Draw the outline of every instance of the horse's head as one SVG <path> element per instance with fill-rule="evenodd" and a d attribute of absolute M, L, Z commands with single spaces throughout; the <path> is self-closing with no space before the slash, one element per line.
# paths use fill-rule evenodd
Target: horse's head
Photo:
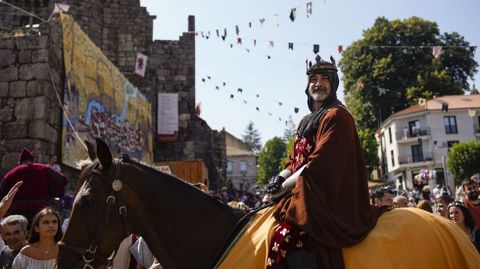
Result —
<path fill-rule="evenodd" d="M 58 260 L 58 268 L 96 268 L 101 265 L 109 263 L 110 258 L 122 240 L 130 234 L 127 216 L 127 208 L 122 197 L 123 184 L 119 177 L 121 170 L 120 160 L 114 160 L 108 146 L 98 138 L 96 151 L 89 143 L 88 150 L 92 163 L 85 167 L 80 175 L 82 184 L 78 191 L 73 204 L 69 225 L 62 241 L 59 242 L 60 248 Z"/>

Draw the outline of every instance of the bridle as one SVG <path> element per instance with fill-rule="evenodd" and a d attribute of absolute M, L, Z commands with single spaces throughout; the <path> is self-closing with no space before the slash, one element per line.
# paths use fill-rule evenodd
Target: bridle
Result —
<path fill-rule="evenodd" d="M 94 236 L 90 243 L 88 248 L 85 248 L 73 246 L 61 240 L 58 243 L 59 247 L 82 256 L 83 262 L 83 269 L 95 269 L 91 264 L 96 260 L 107 267 L 111 266 L 113 257 L 107 258 L 97 252 L 99 237 L 103 231 L 104 224 L 107 224 L 110 220 L 111 214 L 114 208 L 121 217 L 125 233 L 125 238 L 131 235 L 129 227 L 127 224 L 127 207 L 124 202 L 122 204 L 120 193 L 123 188 L 123 184 L 121 180 L 118 179 L 115 164 L 119 165 L 120 160 L 114 160 L 111 167 L 113 170 L 113 177 L 111 183 L 111 190 L 105 202 L 105 205 L 101 216 Z"/>

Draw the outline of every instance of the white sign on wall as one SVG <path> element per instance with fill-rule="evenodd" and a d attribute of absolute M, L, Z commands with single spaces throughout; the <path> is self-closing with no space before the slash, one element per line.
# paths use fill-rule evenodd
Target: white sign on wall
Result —
<path fill-rule="evenodd" d="M 158 102 L 157 133 L 160 135 L 172 135 L 178 132 L 178 93 L 158 93 Z"/>

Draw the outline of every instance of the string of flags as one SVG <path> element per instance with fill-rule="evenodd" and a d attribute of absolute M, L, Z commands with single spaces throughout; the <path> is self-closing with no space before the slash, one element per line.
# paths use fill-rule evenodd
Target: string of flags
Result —
<path fill-rule="evenodd" d="M 249 101 L 245 99 L 240 97 L 241 96 L 245 96 L 246 91 L 242 88 L 238 87 L 233 87 L 237 89 L 232 91 L 232 90 L 225 92 L 229 99 L 235 100 L 236 97 L 238 97 L 237 99 L 241 100 L 243 104 L 248 105 L 254 108 L 255 108 L 255 110 L 259 112 L 263 112 L 263 110 L 260 106 L 249 103 Z M 299 108 L 274 99 L 268 98 L 274 101 L 279 107 L 281 107 L 285 105 L 294 107 L 293 108 L 293 112 L 297 114 L 300 110 Z M 219 91 L 227 87 L 227 83 L 222 81 L 219 85 L 215 85 L 215 90 L 219 90 Z M 201 78 L 202 83 L 207 83 L 207 81 L 213 80 L 211 75 L 207 75 L 206 76 Z M 268 111 L 264 112 L 272 117 L 277 117 L 280 122 L 282 122 L 284 118 L 277 116 L 276 116 L 272 113 Z M 264 97 L 259 94 L 255 92 L 255 98 L 258 99 Z M 287 124 L 287 121 L 285 121 L 285 124 Z"/>

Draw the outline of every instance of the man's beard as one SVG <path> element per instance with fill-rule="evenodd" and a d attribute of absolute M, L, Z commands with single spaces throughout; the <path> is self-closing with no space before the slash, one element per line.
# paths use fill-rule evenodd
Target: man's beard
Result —
<path fill-rule="evenodd" d="M 317 87 L 319 88 L 314 90 L 316 91 L 311 92 L 310 95 L 313 100 L 313 101 L 317 102 L 321 102 L 325 101 L 328 97 L 329 94 L 327 90 L 323 87 Z"/>
<path fill-rule="evenodd" d="M 478 199 L 478 193 L 479 192 L 475 191 L 470 193 L 467 195 L 468 200 L 473 201 L 479 200 Z"/>

